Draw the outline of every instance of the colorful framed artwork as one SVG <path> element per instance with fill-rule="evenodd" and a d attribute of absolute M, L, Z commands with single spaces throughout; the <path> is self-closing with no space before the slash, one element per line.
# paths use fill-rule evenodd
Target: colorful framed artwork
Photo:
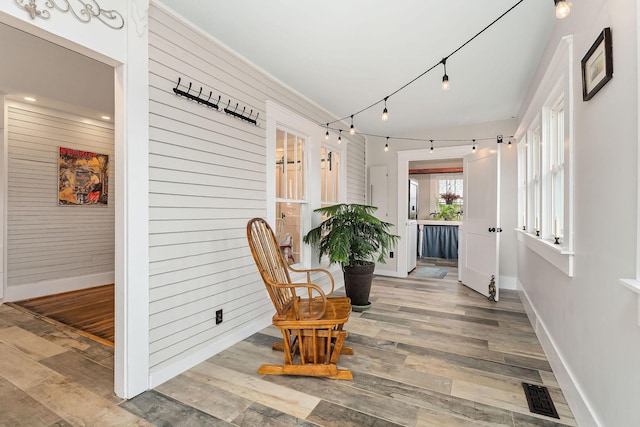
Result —
<path fill-rule="evenodd" d="M 600 34 L 587 53 L 581 61 L 582 75 L 583 101 L 589 101 L 608 81 L 612 79 L 613 73 L 612 46 L 611 31 L 607 26 Z"/>
<path fill-rule="evenodd" d="M 108 205 L 108 180 L 109 162 L 108 155 L 63 147 L 59 147 L 58 169 L 59 183 L 58 205 Z"/>

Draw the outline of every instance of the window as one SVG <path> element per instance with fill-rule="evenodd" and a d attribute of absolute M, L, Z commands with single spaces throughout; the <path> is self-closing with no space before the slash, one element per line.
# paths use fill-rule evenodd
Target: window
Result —
<path fill-rule="evenodd" d="M 302 218 L 306 211 L 305 186 L 306 177 L 305 156 L 305 138 L 285 129 L 280 128 L 276 129 L 276 144 L 275 148 L 276 166 L 276 236 L 284 256 L 290 264 L 299 262 L 301 258 L 303 229 L 302 228 Z"/>
<path fill-rule="evenodd" d="M 463 183 L 462 174 L 457 174 L 455 175 L 451 175 L 443 176 L 438 178 L 438 203 L 462 205 L 463 191 Z M 453 194 L 455 198 L 447 200 L 442 196 L 445 194 Z"/>
<path fill-rule="evenodd" d="M 571 180 L 573 165 L 573 134 L 571 130 L 572 117 L 573 79 L 571 63 L 573 56 L 573 36 L 566 36 L 562 40 L 544 76 L 523 117 L 516 135 L 518 142 L 518 201 L 519 217 L 522 218 L 524 228 L 519 236 L 521 242 L 568 275 L 573 277 L 573 252 L 574 248 L 572 200 L 574 189 Z"/>
<path fill-rule="evenodd" d="M 322 146 L 320 160 L 321 174 L 320 178 L 321 182 L 321 203 L 323 207 L 339 203 L 340 201 L 340 170 L 341 166 L 340 159 L 340 153 L 326 146 Z"/>
<path fill-rule="evenodd" d="M 527 151 L 528 147 L 526 135 L 525 134 L 518 145 L 518 211 L 522 215 L 519 224 L 523 231 L 527 229 L 527 201 L 526 194 L 527 196 L 528 174 L 527 160 L 528 158 Z"/>
<path fill-rule="evenodd" d="M 343 202 L 346 193 L 345 176 L 348 140 L 343 137 L 341 144 L 334 140 L 324 140 L 325 129 L 317 124 L 271 101 L 266 101 L 266 218 L 273 229 L 286 259 L 299 267 L 306 268 L 314 266 L 318 261 L 311 248 L 304 244 L 303 237 L 321 219 L 312 211 L 319 207 Z"/>
<path fill-rule="evenodd" d="M 528 202 L 529 209 L 528 216 L 530 223 L 528 229 L 537 234 L 541 231 L 542 223 L 541 219 L 542 213 L 542 192 L 541 153 L 542 147 L 540 123 L 536 123 L 529 132 L 528 157 L 530 162 L 528 166 L 528 179 L 529 183 L 528 188 Z"/>
<path fill-rule="evenodd" d="M 564 118 L 565 114 L 564 107 L 564 99 L 562 95 L 550 109 L 549 126 L 549 166 L 550 203 L 551 219 L 553 219 L 553 229 L 551 230 L 553 237 L 563 237 L 564 213 L 564 143 L 565 139 Z"/>

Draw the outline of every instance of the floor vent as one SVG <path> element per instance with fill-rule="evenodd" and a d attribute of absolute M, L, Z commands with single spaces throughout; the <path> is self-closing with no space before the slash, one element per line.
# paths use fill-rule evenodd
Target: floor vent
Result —
<path fill-rule="evenodd" d="M 523 382 L 522 384 L 530 411 L 534 413 L 559 419 L 559 417 L 547 388 L 543 386 L 525 383 Z"/>

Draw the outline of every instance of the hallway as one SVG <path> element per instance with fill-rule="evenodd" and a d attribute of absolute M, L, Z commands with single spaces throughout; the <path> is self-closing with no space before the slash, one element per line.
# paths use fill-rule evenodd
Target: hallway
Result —
<path fill-rule="evenodd" d="M 353 313 L 347 325 L 349 343 L 356 355 L 341 357 L 340 365 L 352 370 L 355 378 L 352 382 L 281 376 L 257 376 L 256 371 L 261 363 L 280 363 L 283 354 L 270 350 L 278 335 L 277 329 L 269 327 L 151 391 L 124 403 L 113 394 L 113 350 L 5 306 L 0 307 L 0 411 L 3 415 L 0 425 L 22 426 L 51 425 L 168 425 L 180 426 L 228 425 L 251 426 L 263 425 L 380 426 L 539 426 L 576 425 L 515 291 L 502 291 L 500 302 L 496 304 L 458 284 L 456 267 L 449 267 L 449 274 L 442 280 L 375 278 L 371 297 L 372 309 L 364 313 Z M 548 386 L 561 420 L 530 414 L 521 385 L 522 381 Z"/>

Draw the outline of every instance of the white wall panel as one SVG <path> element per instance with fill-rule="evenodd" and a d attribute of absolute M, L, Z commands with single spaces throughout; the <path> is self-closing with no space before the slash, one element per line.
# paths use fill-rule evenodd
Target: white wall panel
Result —
<path fill-rule="evenodd" d="M 94 275 L 106 272 L 108 278 L 114 272 L 114 201 L 112 184 L 115 178 L 113 155 L 113 124 L 92 121 L 32 105 L 10 102 L 8 108 L 8 187 L 7 210 L 7 300 L 44 295 L 63 290 L 59 286 L 47 285 L 67 278 L 71 290 L 82 286 L 84 276 L 93 277 L 86 282 L 86 287 L 95 285 Z M 58 206 L 58 150 L 60 146 L 110 155 L 109 186 L 108 206 Z"/>
<path fill-rule="evenodd" d="M 270 100 L 316 123 L 332 121 L 331 115 L 245 61 L 164 8 L 152 5 L 150 13 L 150 77 L 149 229 L 150 283 L 150 363 L 152 376 L 164 378 L 188 368 L 183 361 L 207 357 L 207 349 L 217 349 L 220 342 L 232 343 L 244 338 L 243 334 L 260 329 L 273 312 L 273 307 L 251 257 L 246 241 L 246 223 L 252 217 L 265 217 L 267 212 L 265 103 Z M 363 139 L 356 136 L 347 147 L 347 198 L 351 201 L 365 202 L 365 156 Z M 192 82 L 192 93 L 212 94 L 211 101 L 221 98 L 220 112 L 172 93 L 180 76 L 182 91 Z M 229 101 L 247 113 L 253 109 L 253 117 L 259 112 L 258 127 L 221 112 Z M 223 308 L 224 323 L 215 325 L 215 312 Z M 320 283 L 325 289 L 329 285 L 324 278 Z"/>

